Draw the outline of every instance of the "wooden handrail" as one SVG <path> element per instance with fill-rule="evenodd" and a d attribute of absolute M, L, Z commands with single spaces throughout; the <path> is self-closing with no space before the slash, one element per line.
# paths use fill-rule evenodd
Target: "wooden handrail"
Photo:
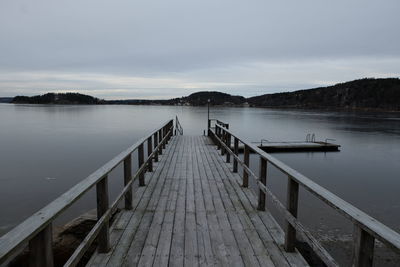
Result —
<path fill-rule="evenodd" d="M 397 253 L 400 253 L 400 234 L 396 232 L 321 186 L 311 180 L 259 148 L 255 145 L 248 141 L 240 138 L 227 128 L 216 124 L 214 133 L 210 128 L 211 137 L 215 140 L 218 146 L 223 148 L 225 152 L 232 155 L 234 159 L 234 164 L 239 163 L 243 168 L 244 174 L 249 175 L 255 179 L 260 190 L 271 197 L 273 203 L 285 218 L 287 224 L 286 231 L 286 237 L 291 236 L 285 239 L 285 249 L 290 251 L 293 247 L 294 240 L 292 238 L 296 230 L 321 258 L 328 266 L 337 266 L 337 264 L 329 254 L 309 232 L 305 230 L 304 226 L 297 220 L 297 211 L 298 185 L 302 186 L 307 190 L 348 219 L 355 225 L 355 239 L 353 261 L 354 266 L 372 266 L 372 256 L 365 252 L 373 252 L 373 238 L 377 239 L 392 249 Z M 287 175 L 289 180 L 288 185 L 288 202 L 293 203 L 285 207 L 267 187 L 262 179 L 264 172 L 260 163 L 260 174 L 258 177 L 249 167 L 249 161 L 245 162 L 240 159 L 236 150 L 239 141 L 244 144 L 246 153 L 246 148 L 259 155 L 260 159 L 274 166 Z M 231 148 L 231 144 L 227 142 L 225 136 L 234 137 L 234 152 Z M 266 197 L 262 193 L 258 197 Z M 245 185 L 245 178 L 243 181 Z"/>
<path fill-rule="evenodd" d="M 46 229 L 50 228 L 54 219 L 81 197 L 95 185 L 97 185 L 97 196 L 100 197 L 101 208 L 98 203 L 98 221 L 95 226 L 75 252 L 68 262 L 67 266 L 73 266 L 78 263 L 80 258 L 84 254 L 80 249 L 86 250 L 97 236 L 101 234 L 103 226 L 108 226 L 109 219 L 117 207 L 121 199 L 125 196 L 126 203 L 132 202 L 131 185 L 136 178 L 141 176 L 148 167 L 148 163 L 161 153 L 166 144 L 173 134 L 173 120 L 169 120 L 160 127 L 138 141 L 127 149 L 122 152 L 62 195 L 34 214 L 0 238 L 0 264 L 5 262 L 29 242 L 39 239 L 35 237 L 42 234 Z M 130 159 L 133 152 L 143 146 L 144 142 L 148 142 L 149 138 L 156 140 L 157 145 L 140 166 L 139 169 L 133 177 L 129 181 L 125 181 L 125 185 L 123 189 L 111 206 L 108 205 L 107 175 L 118 165 L 125 160 Z M 52 266 L 52 259 L 42 259 L 31 254 L 31 259 L 34 258 L 36 262 L 30 262 L 35 266 Z M 49 246 L 43 248 L 51 250 L 51 241 Z M 124 168 L 125 171 L 130 171 L 130 168 Z M 108 228 L 104 235 L 109 234 Z M 53 253 L 46 253 L 50 257 Z M 130 176 L 125 173 L 126 178 Z M 109 236 L 105 236 L 105 241 Z M 99 208 L 103 210 L 100 213 Z"/>
<path fill-rule="evenodd" d="M 178 116 L 176 116 L 175 123 L 175 134 L 176 136 L 178 132 L 181 135 L 183 135 L 183 129 L 179 121 Z"/>

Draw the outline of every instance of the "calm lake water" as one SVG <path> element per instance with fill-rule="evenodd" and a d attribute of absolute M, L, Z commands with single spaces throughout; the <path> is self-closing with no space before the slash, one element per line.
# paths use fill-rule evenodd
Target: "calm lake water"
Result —
<path fill-rule="evenodd" d="M 186 135 L 202 135 L 207 123 L 207 107 L 137 106 L 53 106 L 0 104 L 0 235 L 7 231 L 70 188 L 145 134 L 154 129 L 165 121 L 178 115 Z M 317 140 L 334 139 L 342 146 L 340 152 L 290 153 L 274 153 L 276 157 L 336 194 L 400 233 L 400 114 L 390 113 L 341 112 L 286 110 L 246 108 L 211 107 L 211 117 L 220 119 L 229 123 L 232 130 L 251 141 L 258 141 L 263 138 L 272 141 L 303 141 L 308 133 L 315 133 Z M 350 241 L 352 228 L 349 222 L 306 192 L 301 191 L 299 202 L 299 218 L 323 240 L 328 241 Z M 75 204 L 61 217 L 58 223 L 62 223 L 94 207 L 95 203 L 95 195 L 91 192 Z M 280 199 L 285 200 L 286 177 L 270 167 L 269 172 L 268 183 Z M 113 198 L 122 186 L 122 168 L 117 168 L 111 176 L 111 194 Z M 251 162 L 252 168 L 257 169 L 258 161 L 253 154 Z"/>

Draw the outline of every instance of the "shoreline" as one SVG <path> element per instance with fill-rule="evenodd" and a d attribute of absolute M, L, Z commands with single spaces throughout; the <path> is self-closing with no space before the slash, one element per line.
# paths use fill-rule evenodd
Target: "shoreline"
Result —
<path fill-rule="evenodd" d="M 270 109 L 287 110 L 310 111 L 316 111 L 339 112 L 349 113 L 354 112 L 369 112 L 386 113 L 390 113 L 394 114 L 396 113 L 400 113 L 400 109 L 398 110 L 389 109 L 367 108 L 359 108 L 321 107 L 309 107 L 287 106 L 257 106 L 251 105 L 247 106 L 241 105 L 213 105 L 212 108 L 218 107 L 225 108 L 257 108 Z M 180 105 L 158 104 L 124 104 L 110 103 L 94 104 L 84 103 L 86 104 L 78 103 L 73 103 L 69 104 L 65 103 L 64 104 L 54 103 L 49 104 L 27 103 L 0 103 L 1 104 L 17 105 L 42 106 L 102 106 L 106 105 L 115 106 L 157 106 L 190 107 L 208 107 L 205 105 Z"/>

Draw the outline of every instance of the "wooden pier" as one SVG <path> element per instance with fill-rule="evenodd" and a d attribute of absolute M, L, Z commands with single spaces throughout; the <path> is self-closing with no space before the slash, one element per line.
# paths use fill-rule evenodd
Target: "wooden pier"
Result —
<path fill-rule="evenodd" d="M 257 212 L 256 198 L 248 188 L 241 187 L 239 174 L 233 175 L 224 161 L 208 138 L 199 136 L 193 137 L 175 136 L 172 140 L 153 172 L 146 175 L 146 186 L 136 193 L 132 210 L 121 212 L 111 230 L 111 250 L 107 253 L 95 253 L 88 266 L 117 266 L 121 265 L 136 266 L 291 266 L 306 266 L 307 264 L 299 253 L 288 253 L 283 250 L 284 235 L 268 212 Z"/>
<path fill-rule="evenodd" d="M 57 217 L 91 188 L 96 187 L 98 221 L 64 266 L 82 265 L 81 258 L 97 240 L 97 249 L 86 266 L 309 266 L 296 247 L 296 240 L 305 241 L 327 266 L 338 266 L 335 260 L 297 218 L 299 202 L 299 187 L 302 187 L 344 216 L 354 227 L 353 266 L 372 266 L 375 239 L 400 254 L 400 235 L 355 207 L 341 199 L 249 142 L 230 131 L 224 123 L 217 123 L 213 131 L 209 120 L 208 136 L 182 136 L 183 131 L 177 119 L 169 121 L 124 151 L 55 200 L 0 238 L 0 265 L 5 264 L 27 246 L 29 250 L 30 266 L 53 266 L 52 239 L 52 224 Z M 267 165 L 272 165 L 288 176 L 286 204 L 282 204 L 267 185 Z M 124 188 L 110 205 L 108 190 L 108 174 L 121 163 L 124 169 Z M 282 230 L 269 211 L 265 201 L 267 196 L 286 222 Z M 257 174 L 250 169 L 249 155 L 252 151 L 259 156 L 260 166 Z M 249 186 L 249 180 L 254 178 L 258 187 L 255 193 Z M 110 218 L 122 204 L 122 209 L 111 223 Z M 138 170 L 133 173 L 132 160 L 138 160 Z M 238 155 L 239 145 L 245 146 L 243 158 Z"/>

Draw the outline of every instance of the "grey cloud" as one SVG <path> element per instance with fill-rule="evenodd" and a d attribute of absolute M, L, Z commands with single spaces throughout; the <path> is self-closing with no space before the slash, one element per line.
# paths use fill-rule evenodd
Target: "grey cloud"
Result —
<path fill-rule="evenodd" d="M 0 72 L 5 73 L 33 72 L 82 73 L 154 78 L 163 77 L 189 77 L 194 82 L 212 81 L 218 84 L 218 77 L 224 76 L 224 83 L 237 83 L 237 89 L 246 94 L 254 89 L 245 82 L 232 82 L 237 75 L 240 67 L 255 63 L 275 64 L 276 68 L 295 62 L 304 62 L 303 66 L 309 66 L 311 61 L 322 61 L 329 65 L 327 69 L 336 80 L 349 77 L 340 74 L 336 60 L 341 59 L 355 66 L 360 57 L 370 62 L 363 69 L 352 69 L 354 78 L 373 72 L 377 69 L 398 75 L 399 61 L 383 66 L 378 61 L 383 62 L 382 58 L 400 59 L 400 37 L 397 33 L 400 20 L 398 13 L 400 2 L 395 0 L 379 1 L 366 0 L 348 1 L 241 1 L 176 1 L 55 1 L 46 0 L 36 1 L 6 0 L 0 2 Z M 330 74 L 317 72 L 311 68 L 314 77 L 308 81 L 292 78 L 296 73 L 287 73 L 289 82 L 281 83 L 278 89 L 298 87 L 314 84 L 313 80 L 321 80 Z M 269 83 L 260 77 L 252 83 L 265 88 L 278 85 L 282 80 L 270 78 Z M 93 87 L 102 85 L 94 80 L 80 83 L 81 88 Z M 49 85 L 61 86 L 62 80 L 56 77 L 57 84 L 48 77 Z M 217 76 L 212 72 L 216 69 L 223 70 L 228 74 Z M 0 93 L 11 87 L 0 81 Z M 64 81 L 64 85 L 79 84 L 79 81 Z M 221 86 L 221 89 L 235 92 L 234 88 Z M 29 93 L 29 81 L 25 81 L 25 91 Z M 15 86 L 20 88 L 21 81 L 16 80 Z M 107 86 L 108 90 L 119 86 Z M 249 77 L 256 78 L 247 71 Z M 375 57 L 378 63 L 371 62 Z"/>

